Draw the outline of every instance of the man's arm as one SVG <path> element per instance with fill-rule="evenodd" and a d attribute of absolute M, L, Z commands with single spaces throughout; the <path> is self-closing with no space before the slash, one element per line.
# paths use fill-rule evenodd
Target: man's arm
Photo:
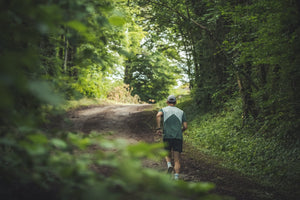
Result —
<path fill-rule="evenodd" d="M 188 122 L 183 122 L 183 127 L 182 131 L 184 131 L 188 128 L 187 123 Z"/>
<path fill-rule="evenodd" d="M 182 130 L 183 132 L 188 128 L 187 123 L 187 121 L 185 113 L 183 113 L 182 119 L 183 123 L 182 124 L 183 126 Z"/>
<path fill-rule="evenodd" d="M 161 117 L 163 114 L 163 112 L 159 111 L 156 116 L 156 124 L 157 124 L 156 128 L 156 132 L 159 134 L 163 133 L 162 132 L 161 127 Z"/>

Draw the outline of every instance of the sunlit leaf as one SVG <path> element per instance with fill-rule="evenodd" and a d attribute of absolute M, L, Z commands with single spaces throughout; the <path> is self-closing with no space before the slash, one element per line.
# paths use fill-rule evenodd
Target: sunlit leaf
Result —
<path fill-rule="evenodd" d="M 72 28 L 78 31 L 78 32 L 82 32 L 82 33 L 87 31 L 87 27 L 82 23 L 76 20 L 72 20 L 74 21 L 70 21 L 66 24 L 71 28 Z"/>
<path fill-rule="evenodd" d="M 109 22 L 113 25 L 117 26 L 121 26 L 125 24 L 126 22 L 123 17 L 117 16 L 113 16 L 109 18 Z"/>
<path fill-rule="evenodd" d="M 54 138 L 49 141 L 56 147 L 61 149 L 65 149 L 67 146 L 66 142 L 60 139 Z"/>
<path fill-rule="evenodd" d="M 48 140 L 46 136 L 42 134 L 31 134 L 33 135 L 28 135 L 27 138 L 31 141 L 38 144 L 44 144 L 48 143 Z"/>
<path fill-rule="evenodd" d="M 32 94 L 42 101 L 53 105 L 58 105 L 62 103 L 63 101 L 62 97 L 61 97 L 55 93 L 54 92 L 49 83 L 45 81 L 30 81 L 28 85 L 28 89 L 30 90 Z"/>

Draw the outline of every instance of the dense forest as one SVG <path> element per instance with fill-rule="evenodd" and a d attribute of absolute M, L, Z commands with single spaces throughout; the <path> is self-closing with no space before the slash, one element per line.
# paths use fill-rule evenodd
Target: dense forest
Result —
<path fill-rule="evenodd" d="M 0 196 L 17 198 L 14 193 L 27 190 L 50 199 L 97 199 L 106 195 L 108 199 L 119 199 L 121 194 L 136 199 L 181 199 L 186 195 L 204 197 L 212 185 L 203 183 L 170 183 L 155 172 L 142 171 L 140 176 L 132 177 L 120 176 L 102 177 L 87 169 L 91 162 L 120 169 L 125 163 L 116 156 L 108 157 L 97 154 L 95 158 L 76 154 L 77 149 L 82 150 L 98 141 L 101 147 L 110 146 L 122 149 L 129 165 L 136 170 L 141 170 L 134 164 L 139 156 L 133 151 L 145 151 L 143 155 L 151 157 L 159 151 L 160 146 L 125 148 L 116 142 L 79 134 L 45 129 L 43 125 L 49 121 L 49 116 L 62 112 L 62 107 L 70 101 L 85 98 L 109 99 L 117 95 L 121 96 L 124 89 L 141 102 L 151 103 L 164 101 L 167 95 L 174 91 L 174 85 L 190 91 L 189 96 L 183 96 L 179 106 L 186 110 L 191 125 L 188 138 L 190 143 L 215 156 L 227 159 L 229 167 L 254 176 L 259 180 L 290 193 L 295 191 L 299 185 L 299 124 L 300 36 L 300 2 L 295 0 L 153 0 L 12 0 L 0 2 L 0 96 Z M 146 180 L 155 184 L 142 188 L 138 186 Z M 147 191 L 152 192 L 154 196 L 145 195 Z"/>

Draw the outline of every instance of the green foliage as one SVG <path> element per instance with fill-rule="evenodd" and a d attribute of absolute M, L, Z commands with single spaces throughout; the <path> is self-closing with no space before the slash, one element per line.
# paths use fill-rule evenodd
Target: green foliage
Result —
<path fill-rule="evenodd" d="M 132 96 L 132 89 L 129 85 L 121 84 L 112 89 L 107 96 L 107 99 L 115 102 L 122 103 L 129 103 L 136 104 L 141 103 L 141 101 L 138 95 L 136 95 Z"/>
<path fill-rule="evenodd" d="M 130 85 L 133 89 L 132 94 L 134 95 L 136 94 L 140 96 L 141 100 L 147 102 L 151 99 L 158 101 L 164 98 L 168 95 L 171 85 L 174 85 L 176 76 L 176 66 L 172 66 L 163 56 L 158 54 L 159 53 L 155 53 L 151 55 L 139 55 L 134 58 L 132 58 L 128 64 L 127 69 L 127 76 L 125 82 Z"/>
<path fill-rule="evenodd" d="M 51 132 L 40 127 L 51 108 L 62 103 L 62 97 L 55 92 L 63 92 L 64 97 L 72 98 L 74 89 L 87 96 L 103 97 L 107 94 L 111 85 L 106 82 L 105 76 L 117 62 L 114 57 L 117 53 L 112 49 L 118 49 L 121 43 L 123 19 L 114 9 L 115 1 L 90 1 L 86 0 L 38 1 L 29 0 L 23 1 L 12 0 L 8 2 L 1 0 L 0 7 L 0 42 L 0 58 L 2 63 L 0 70 L 0 90 L 1 94 L 0 107 L 0 187 L 1 198 L 8 199 L 35 199 L 39 197 L 43 199 L 99 199 L 104 197 L 108 199 L 171 199 L 202 197 L 210 197 L 207 192 L 213 185 L 203 183 L 191 184 L 171 181 L 168 177 L 150 169 L 144 169 L 140 162 L 141 157 L 151 158 L 155 155 L 164 155 L 161 146 L 155 145 L 139 144 L 135 146 L 128 146 L 122 141 L 110 141 L 97 137 L 96 133 L 87 135 L 64 132 Z"/>
<path fill-rule="evenodd" d="M 52 107 L 62 103 L 62 98 L 53 91 L 61 91 L 65 97 L 72 98 L 75 90 L 86 96 L 97 97 L 105 97 L 113 86 L 105 76 L 119 60 L 113 57 L 117 54 L 111 49 L 117 49 L 121 42 L 120 25 L 124 24 L 123 18 L 116 12 L 112 14 L 114 2 L 108 1 L 74 1 L 64 0 L 57 3 L 31 0 L 18 2 L 13 0 L 9 2 L 1 2 L 1 30 L 0 37 L 1 41 L 0 57 L 2 62 L 0 82 L 1 99 L 0 104 L 0 155 L 0 173 L 1 197 L 5 199 L 34 199 L 38 197 L 45 199 L 99 199 L 104 197 L 108 199 L 181 199 L 210 198 L 208 191 L 214 186 L 203 183 L 193 184 L 171 181 L 167 176 L 153 170 L 142 168 L 141 159 L 165 155 L 161 145 L 154 145 L 140 144 L 128 146 L 124 141 L 110 141 L 98 137 L 97 133 L 87 135 L 64 132 L 51 132 L 39 127 Z"/>
<path fill-rule="evenodd" d="M 299 167 L 297 163 L 299 151 L 299 103 L 299 45 L 299 9 L 299 3 L 295 1 L 279 0 L 275 2 L 267 0 L 243 1 L 212 1 L 208 0 L 200 1 L 189 0 L 180 2 L 175 0 L 149 1 L 139 0 L 139 5 L 143 8 L 142 13 L 150 33 L 155 31 L 154 35 L 164 34 L 166 29 L 173 33 L 174 40 L 180 50 L 185 52 L 187 63 L 183 71 L 188 75 L 193 100 L 189 99 L 178 105 L 186 111 L 189 119 L 194 119 L 189 129 L 191 143 L 201 147 L 201 151 L 206 151 L 225 159 L 227 165 L 242 172 L 257 177 L 261 182 L 265 181 L 287 191 L 295 191 L 299 177 Z"/>
<path fill-rule="evenodd" d="M 216 113 L 209 113 L 197 115 L 190 121 L 187 136 L 187 141 L 200 150 L 221 159 L 226 167 L 236 170 L 255 178 L 260 182 L 277 188 L 283 192 L 290 191 L 295 191 L 297 186 L 297 181 L 300 175 L 298 162 L 299 158 L 299 140 L 286 144 L 284 140 L 279 136 L 275 137 L 266 138 L 262 132 L 257 130 L 252 126 L 242 128 L 243 123 L 242 114 L 242 103 L 240 97 L 238 99 L 227 103 L 222 112 Z M 183 104 L 178 105 L 184 109 L 191 108 L 190 103 Z M 190 114 L 189 109 L 186 113 Z"/>
<path fill-rule="evenodd" d="M 168 176 L 151 169 L 143 168 L 141 163 L 141 159 L 161 159 L 166 154 L 162 149 L 162 144 L 155 144 L 151 145 L 144 143 L 139 143 L 135 145 L 127 145 L 125 141 L 121 140 L 112 141 L 101 138 L 97 133 L 93 133 L 87 136 L 73 133 L 65 133 L 52 137 L 47 136 L 43 133 L 31 133 L 19 138 L 0 138 L 1 149 L 0 168 L 2 175 L 0 181 L 1 185 L 5 182 L 1 190 L 2 197 L 11 198 L 17 198 L 18 194 L 10 186 L 15 183 L 15 179 L 22 181 L 16 184 L 20 191 L 26 190 L 23 198 L 36 194 L 40 191 L 44 194 L 52 192 L 50 197 L 45 196 L 46 199 L 59 199 L 63 198 L 82 199 L 98 199 L 104 197 L 111 199 L 161 199 L 166 198 L 179 199 L 186 198 L 190 199 L 207 198 L 212 197 L 207 192 L 213 188 L 213 184 L 203 183 L 187 183 L 179 181 L 174 183 Z M 37 186 L 34 191 L 25 189 L 28 184 Z M 219 199 L 216 196 L 212 199 Z"/>
<path fill-rule="evenodd" d="M 76 91 L 80 92 L 83 96 L 95 98 L 104 98 L 107 96 L 110 89 L 110 85 L 111 85 L 110 81 L 105 77 L 102 71 L 98 69 L 98 67 L 94 65 L 91 65 L 86 68 L 78 68 L 78 73 L 79 75 L 77 80 L 72 86 Z"/>
<path fill-rule="evenodd" d="M 225 109 L 222 113 L 202 115 L 192 123 L 191 138 L 201 141 L 202 147 L 217 155 L 224 157 L 248 174 L 256 174 L 279 185 L 278 180 L 283 179 L 282 184 L 292 188 L 299 174 L 296 163 L 299 152 L 299 112 L 299 85 L 299 3 L 295 1 L 279 0 L 275 2 L 267 0 L 243 1 L 181 1 L 173 0 L 151 1 L 110 1 L 70 0 L 52 1 L 30 0 L 22 1 L 0 1 L 0 92 L 1 96 L 0 103 L 0 183 L 5 195 L 22 198 L 24 194 L 40 193 L 45 194 L 50 199 L 98 199 L 100 195 L 113 199 L 124 197 L 133 199 L 184 198 L 195 199 L 195 196 L 210 188 L 210 185 L 200 184 L 175 183 L 151 170 L 142 169 L 138 159 L 145 156 L 149 157 L 158 151 L 158 147 L 142 144 L 132 147 L 128 147 L 122 143 L 95 139 L 90 136 L 83 137 L 69 133 L 49 133 L 37 127 L 43 122 L 51 107 L 60 104 L 63 96 L 69 99 L 85 96 L 103 98 L 110 94 L 118 94 L 118 88 L 114 89 L 108 77 L 125 65 L 124 81 L 131 86 L 131 94 L 138 94 L 143 101 L 154 99 L 158 101 L 165 98 L 169 93 L 170 87 L 184 70 L 188 78 L 194 99 L 183 103 L 194 105 L 189 109 L 194 115 L 212 108 Z M 90 145 L 94 145 L 108 151 L 86 154 Z M 108 171 L 102 175 L 91 170 L 94 165 L 98 169 L 107 167 Z M 241 102 L 231 101 L 237 94 L 241 95 Z M 138 3 L 142 8 L 132 8 L 133 3 Z M 111 153 L 110 148 L 116 149 L 117 154 Z M 184 62 L 188 63 L 182 66 L 182 71 L 178 66 Z M 122 87 L 121 94 L 128 94 Z M 185 52 L 185 59 L 180 55 Z M 200 122 L 201 129 L 196 128 Z"/>
<path fill-rule="evenodd" d="M 58 95 L 60 94 L 56 93 L 53 94 L 54 88 L 49 82 L 45 81 L 30 81 L 28 84 L 28 90 L 36 97 L 42 102 L 48 104 L 55 105 L 55 106 L 59 105 L 63 102 L 63 98 Z"/>
<path fill-rule="evenodd" d="M 230 99 L 235 98 L 237 94 L 241 96 L 243 105 L 244 124 L 250 124 L 258 129 L 265 129 L 264 134 L 284 135 L 285 139 L 298 138 L 298 121 L 299 116 L 296 112 L 299 108 L 298 95 L 299 83 L 299 37 L 295 36 L 299 34 L 299 4 L 295 1 L 279 0 L 275 2 L 267 0 L 243 1 L 227 1 L 223 0 L 213 2 L 209 0 L 201 1 L 190 0 L 181 2 L 175 0 L 149 1 L 139 0 L 138 5 L 142 7 L 141 14 L 145 19 L 144 23 L 152 37 L 151 48 L 157 44 L 157 37 L 167 38 L 178 46 L 177 50 L 185 53 L 186 64 L 182 66 L 188 78 L 194 99 L 201 109 L 207 111 L 222 107 Z M 278 131 L 269 131 L 273 129 Z"/>

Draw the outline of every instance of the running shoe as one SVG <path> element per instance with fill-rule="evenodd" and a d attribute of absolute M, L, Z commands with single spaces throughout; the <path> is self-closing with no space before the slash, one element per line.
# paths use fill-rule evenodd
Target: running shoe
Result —
<path fill-rule="evenodd" d="M 169 174 L 173 172 L 174 169 L 171 165 L 168 169 L 167 173 Z"/>

